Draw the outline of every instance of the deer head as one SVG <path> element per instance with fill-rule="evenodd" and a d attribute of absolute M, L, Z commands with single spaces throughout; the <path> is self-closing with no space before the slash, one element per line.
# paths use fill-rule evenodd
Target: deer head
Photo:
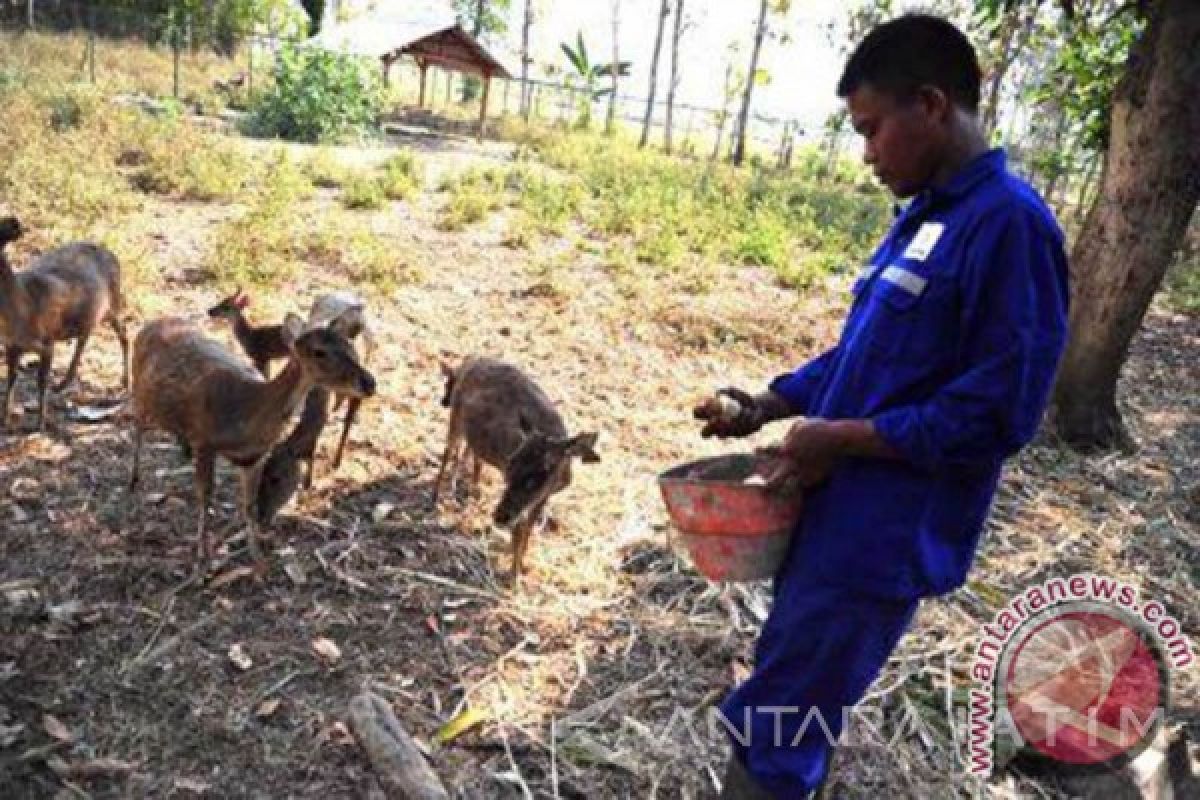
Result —
<path fill-rule="evenodd" d="M 597 439 L 597 433 L 586 433 L 564 438 L 547 437 L 540 432 L 530 431 L 521 445 L 510 459 L 505 471 L 506 487 L 494 514 L 494 522 L 501 527 L 511 527 L 521 515 L 545 502 L 550 496 L 567 487 L 571 481 L 571 462 L 576 456 L 586 463 L 598 463 L 600 459 L 594 449 Z M 528 427 L 522 418 L 523 427 Z"/>
<path fill-rule="evenodd" d="M 285 343 L 314 384 L 343 395 L 360 398 L 373 396 L 376 389 L 376 380 L 360 363 L 351 345 L 343 335 L 329 328 L 305 329 L 305 323 L 299 316 L 289 313 L 282 326 L 282 332 Z"/>

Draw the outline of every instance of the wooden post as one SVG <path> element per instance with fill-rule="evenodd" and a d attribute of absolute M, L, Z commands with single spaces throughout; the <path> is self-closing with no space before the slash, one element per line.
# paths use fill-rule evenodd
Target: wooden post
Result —
<path fill-rule="evenodd" d="M 420 74 L 420 79 L 418 107 L 424 110 L 426 99 L 426 90 L 427 82 L 428 62 L 419 59 L 418 63 Z"/>
<path fill-rule="evenodd" d="M 478 135 L 477 139 L 479 143 L 482 143 L 484 135 L 488 106 L 491 82 L 491 72 L 485 71 L 483 75 L 484 80 L 480 114 Z"/>

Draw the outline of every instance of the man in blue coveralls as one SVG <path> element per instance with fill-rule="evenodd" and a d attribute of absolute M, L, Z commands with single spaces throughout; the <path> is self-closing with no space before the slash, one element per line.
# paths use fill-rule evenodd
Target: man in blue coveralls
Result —
<path fill-rule="evenodd" d="M 853 303 L 837 346 L 795 371 L 778 377 L 760 394 L 724 389 L 741 407 L 733 416 L 716 414 L 712 403 L 696 410 L 707 436 L 746 436 L 775 420 L 800 416 L 769 460 L 768 483 L 781 490 L 806 489 L 804 513 L 774 584 L 774 604 L 757 644 L 754 673 L 727 698 L 721 708 L 734 745 L 722 798 L 804 798 L 825 780 L 835 739 L 846 712 L 858 703 L 907 628 L 921 598 L 949 592 L 965 582 L 1004 461 L 1032 439 L 1043 412 L 1066 336 L 1067 274 L 1063 238 L 1051 212 L 1030 186 L 1007 171 L 1004 151 L 990 148 L 977 119 L 981 73 L 972 45 L 950 22 L 929 15 L 907 15 L 873 29 L 850 56 L 838 86 L 856 130 L 865 139 L 865 161 L 896 196 L 911 199 L 853 286 Z"/>

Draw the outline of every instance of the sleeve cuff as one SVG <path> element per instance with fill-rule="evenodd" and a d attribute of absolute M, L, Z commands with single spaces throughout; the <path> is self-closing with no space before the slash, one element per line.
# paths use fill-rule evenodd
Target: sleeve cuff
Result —
<path fill-rule="evenodd" d="M 901 408 L 884 412 L 876 416 L 872 420 L 876 433 L 906 460 L 915 465 L 927 469 L 934 469 L 937 464 L 937 458 L 922 437 L 916 410 Z"/>

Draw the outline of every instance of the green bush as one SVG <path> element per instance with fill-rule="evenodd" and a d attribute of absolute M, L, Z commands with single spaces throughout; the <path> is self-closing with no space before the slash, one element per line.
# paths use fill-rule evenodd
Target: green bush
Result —
<path fill-rule="evenodd" d="M 389 199 L 402 200 L 410 199 L 419 191 L 424 181 L 421 163 L 415 154 L 407 150 L 401 150 L 383 165 L 380 181 L 382 189 Z"/>
<path fill-rule="evenodd" d="M 303 49 L 285 47 L 278 56 L 274 70 L 274 86 L 256 99 L 250 128 L 252 133 L 305 142 L 331 142 L 353 134 L 363 134 L 375 126 L 382 95 L 377 68 L 359 59 L 342 56 L 313 48 Z"/>
<path fill-rule="evenodd" d="M 339 161 L 334 153 L 328 148 L 323 147 L 318 149 L 304 162 L 304 172 L 315 186 L 323 188 L 340 188 L 348 182 L 350 171 Z"/>
<path fill-rule="evenodd" d="M 355 210 L 380 210 L 386 205 L 388 197 L 378 179 L 369 175 L 356 175 L 348 181 L 343 190 L 341 197 L 342 204 L 345 208 Z"/>

